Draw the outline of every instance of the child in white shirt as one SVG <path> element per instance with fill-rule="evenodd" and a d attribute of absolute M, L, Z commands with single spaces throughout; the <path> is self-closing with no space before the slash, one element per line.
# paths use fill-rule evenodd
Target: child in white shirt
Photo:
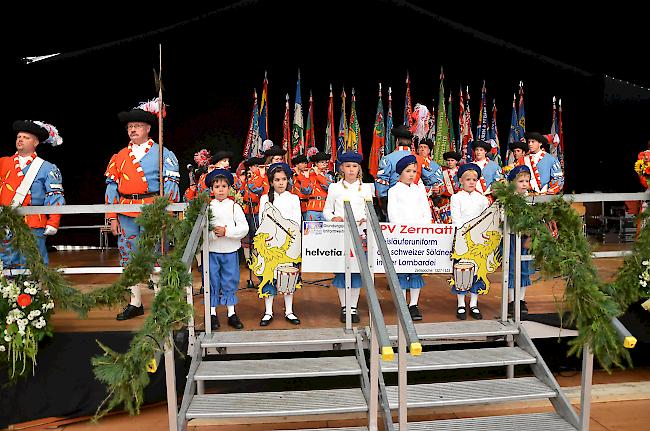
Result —
<path fill-rule="evenodd" d="M 206 175 L 205 182 L 206 186 L 214 197 L 210 204 L 209 264 L 210 284 L 211 328 L 218 329 L 220 325 L 217 316 L 216 309 L 217 305 L 226 305 L 228 310 L 228 325 L 240 330 L 244 326 L 235 312 L 235 305 L 237 301 L 236 293 L 238 289 L 240 278 L 238 250 L 242 246 L 240 241 L 248 232 L 248 224 L 241 206 L 227 197 L 233 182 L 233 176 L 227 169 L 215 169 Z"/>
<path fill-rule="evenodd" d="M 458 170 L 457 174 L 462 189 L 450 197 L 450 202 L 452 222 L 457 229 L 460 229 L 465 223 L 481 214 L 489 205 L 488 199 L 481 193 L 476 190 L 476 185 L 478 180 L 481 176 L 481 169 L 475 163 L 469 163 L 461 166 Z M 478 300 L 478 291 L 485 288 L 484 282 L 474 276 L 473 284 L 469 290 L 471 295 L 470 304 L 470 314 L 473 318 L 478 320 L 483 319 L 477 304 Z M 467 316 L 465 302 L 465 297 L 468 291 L 456 289 L 453 285 L 450 290 L 457 295 L 458 306 L 456 315 L 459 320 L 466 320 Z"/>
<path fill-rule="evenodd" d="M 366 217 L 365 202 L 372 199 L 372 190 L 369 184 L 362 183 L 362 173 L 361 169 L 362 155 L 352 150 L 343 154 L 338 158 L 342 179 L 330 185 L 323 212 L 324 218 L 328 221 L 343 222 L 345 217 L 344 201 L 349 201 L 362 238 L 365 238 L 365 229 Z M 350 305 L 352 322 L 358 324 L 360 320 L 357 310 L 358 301 L 362 282 L 359 274 L 352 274 L 351 284 L 352 292 Z M 337 288 L 341 305 L 340 322 L 345 323 L 345 273 L 336 273 L 332 284 Z"/>
<path fill-rule="evenodd" d="M 278 209 L 284 218 L 294 221 L 300 226 L 302 225 L 302 216 L 299 197 L 288 191 L 289 181 L 292 174 L 291 168 L 285 163 L 274 163 L 269 167 L 268 174 L 270 189 L 269 193 L 261 196 L 259 207 L 259 218 L 262 219 L 262 215 L 267 203 L 270 203 Z M 277 292 L 276 285 L 267 282 L 266 284 L 258 287 L 259 291 L 264 295 L 265 303 L 265 313 L 260 322 L 260 326 L 268 326 L 273 318 L 273 300 Z M 284 294 L 285 310 L 285 319 L 295 325 L 300 324 L 300 321 L 293 311 L 293 294 Z M 300 235 L 301 231 L 294 233 Z"/>
<path fill-rule="evenodd" d="M 414 182 L 417 172 L 417 158 L 412 154 L 404 157 L 396 163 L 396 171 L 400 176 L 398 182 L 388 190 L 388 199 L 387 212 L 390 223 L 415 224 L 424 224 L 431 223 L 432 216 L 424 185 L 421 181 L 417 183 Z M 425 285 L 421 274 L 405 274 L 399 273 L 398 278 L 404 295 L 406 299 L 406 289 L 410 290 L 409 312 L 414 321 L 422 320 L 422 316 L 417 306 L 420 290 Z"/>

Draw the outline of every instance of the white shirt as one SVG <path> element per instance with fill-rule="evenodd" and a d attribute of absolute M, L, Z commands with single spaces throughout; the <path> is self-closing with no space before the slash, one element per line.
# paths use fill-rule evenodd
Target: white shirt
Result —
<path fill-rule="evenodd" d="M 426 194 L 426 190 L 422 182 L 414 183 L 409 186 L 404 183 L 398 181 L 395 185 L 388 190 L 388 201 L 387 212 L 390 223 L 419 224 L 426 224 L 431 223 L 432 216 L 428 201 Z"/>
<path fill-rule="evenodd" d="M 484 195 L 477 191 L 469 193 L 464 190 L 460 190 L 460 191 L 451 196 L 450 203 L 452 222 L 455 227 L 459 228 L 468 221 L 480 215 L 489 205 L 489 201 Z"/>
<path fill-rule="evenodd" d="M 273 191 L 274 195 L 274 200 L 272 204 L 278 209 L 283 217 L 287 219 L 295 222 L 300 226 L 302 226 L 302 215 L 300 207 L 300 201 L 298 196 L 286 191 L 280 194 Z M 259 217 L 261 218 L 266 205 L 269 201 L 268 194 L 261 195 L 259 206 Z"/>
<path fill-rule="evenodd" d="M 349 200 L 356 221 L 367 218 L 366 213 L 365 204 L 366 200 L 372 200 L 373 192 L 370 184 L 361 184 L 361 188 L 358 180 L 350 184 L 342 180 L 329 186 L 328 193 L 323 211 L 323 215 L 327 221 L 331 221 L 335 217 L 340 217 L 345 218 L 344 201 Z M 358 227 L 361 230 L 365 229 L 365 222 Z"/>
<path fill-rule="evenodd" d="M 148 147 L 149 141 L 146 142 L 141 144 L 136 144 L 132 143 L 131 146 L 131 152 L 133 153 L 136 162 L 139 162 L 144 156 Z"/>
<path fill-rule="evenodd" d="M 241 206 L 230 199 L 227 198 L 222 201 L 213 198 L 210 204 L 210 218 L 209 251 L 219 253 L 230 253 L 238 250 L 241 246 L 240 240 L 248 234 L 249 227 Z M 225 226 L 225 236 L 221 237 L 217 237 L 213 230 L 215 226 Z"/>
<path fill-rule="evenodd" d="M 24 157 L 19 155 L 18 157 L 21 170 L 23 170 L 27 165 L 27 161 L 30 160 L 31 160 L 31 155 L 29 156 Z"/>

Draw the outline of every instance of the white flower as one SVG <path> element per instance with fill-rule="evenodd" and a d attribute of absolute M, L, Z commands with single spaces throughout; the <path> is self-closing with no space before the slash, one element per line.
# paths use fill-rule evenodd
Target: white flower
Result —
<path fill-rule="evenodd" d="M 5 341 L 7 342 L 11 342 L 12 339 L 11 338 L 9 335 L 6 335 L 4 338 Z"/>
<path fill-rule="evenodd" d="M 30 283 L 27 281 L 26 281 L 22 284 L 24 284 L 24 287 L 30 287 Z"/>
<path fill-rule="evenodd" d="M 643 280 L 641 280 L 640 283 L 641 286 L 645 288 L 647 286 L 647 282 Z"/>
<path fill-rule="evenodd" d="M 14 320 L 13 316 L 9 315 L 8 315 L 6 319 L 6 321 L 7 325 L 11 325 L 12 324 Z"/>
<path fill-rule="evenodd" d="M 24 329 L 19 329 L 18 334 L 22 336 L 26 335 L 25 334 L 25 333 Z"/>
<path fill-rule="evenodd" d="M 4 345 L 0 345 L 0 352 L 4 352 L 6 349 Z"/>

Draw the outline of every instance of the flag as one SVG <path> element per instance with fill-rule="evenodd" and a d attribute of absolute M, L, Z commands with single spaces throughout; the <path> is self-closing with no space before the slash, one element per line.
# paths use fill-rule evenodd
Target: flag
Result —
<path fill-rule="evenodd" d="M 489 140 L 493 141 L 496 146 L 496 153 L 494 159 L 495 162 L 502 166 L 502 160 L 501 155 L 500 144 L 498 136 L 497 123 L 497 111 L 495 99 L 493 99 L 492 118 L 491 122 L 491 126 L 489 130 L 488 137 Z"/>
<path fill-rule="evenodd" d="M 461 140 L 462 160 L 466 162 L 471 162 L 473 159 L 473 142 L 474 138 L 472 130 L 470 103 L 469 105 L 470 99 L 469 88 L 466 86 L 466 96 L 463 104 L 461 113 L 462 117 L 461 124 L 461 130 L 459 139 Z M 461 90 L 461 99 L 463 95 L 462 88 Z"/>
<path fill-rule="evenodd" d="M 385 131 L 383 107 L 382 101 L 381 82 L 379 85 L 379 96 L 373 133 L 372 145 L 369 158 L 369 172 L 373 177 L 377 177 L 378 166 L 380 159 L 384 156 L 385 136 Z"/>
<path fill-rule="evenodd" d="M 519 102 L 519 106 L 517 127 L 518 139 L 520 140 L 525 138 L 525 117 L 524 98 L 523 81 L 520 81 L 519 96 L 520 94 Z"/>
<path fill-rule="evenodd" d="M 449 147 L 448 151 L 455 151 L 456 145 L 456 139 L 453 120 L 452 107 L 452 96 L 450 91 L 450 95 L 448 101 L 448 110 L 447 108 L 448 117 L 449 143 Z"/>
<path fill-rule="evenodd" d="M 560 161 L 563 172 L 565 170 L 565 166 L 564 151 L 565 151 L 563 134 L 562 115 L 562 107 L 561 100 L 560 98 L 558 102 L 559 106 L 558 120 L 559 136 L 559 145 L 562 156 L 562 158 Z"/>
<path fill-rule="evenodd" d="M 362 154 L 362 146 L 361 141 L 360 128 L 356 111 L 356 104 L 355 91 L 352 87 L 352 99 L 351 104 L 350 123 L 348 131 L 348 135 L 346 143 L 346 151 L 356 151 L 360 154 Z"/>
<path fill-rule="evenodd" d="M 436 128 L 436 143 L 433 154 L 431 154 L 431 159 L 440 165 L 444 165 L 444 160 L 443 156 L 444 152 L 448 151 L 449 145 L 449 126 L 447 121 L 445 104 L 444 85 L 444 74 L 441 67 L 440 79 L 439 96 L 438 114 Z"/>
<path fill-rule="evenodd" d="M 549 142 L 550 146 L 550 153 L 559 160 L 562 166 L 563 163 L 563 154 L 561 144 L 560 146 L 561 141 L 559 138 L 559 124 L 558 113 L 556 105 L 556 99 L 553 95 L 553 107 L 552 116 L 551 135 L 553 139 Z"/>
<path fill-rule="evenodd" d="M 309 107 L 307 119 L 307 123 L 305 135 L 305 145 L 307 149 L 311 148 L 315 148 L 315 135 L 314 131 L 313 108 L 313 99 L 311 89 L 310 92 Z"/>
<path fill-rule="evenodd" d="M 391 132 L 393 127 L 392 104 L 392 90 L 389 86 L 388 95 L 388 107 L 386 119 L 385 136 L 385 144 L 384 153 L 389 154 L 393 151 L 395 147 L 393 138 Z"/>
<path fill-rule="evenodd" d="M 411 96 L 410 87 L 410 80 L 408 71 L 407 70 L 406 81 L 406 92 L 405 96 L 404 117 L 403 124 L 410 128 L 410 122 L 412 110 Z"/>
<path fill-rule="evenodd" d="M 294 115 L 292 127 L 291 152 L 291 158 L 304 153 L 304 131 L 300 85 L 300 72 L 298 69 L 298 76 L 294 106 Z"/>
<path fill-rule="evenodd" d="M 481 99 L 479 111 L 479 117 L 477 127 L 476 139 L 481 140 L 487 140 L 487 135 L 489 123 L 487 112 L 486 91 L 485 79 L 483 83 Z"/>
<path fill-rule="evenodd" d="M 341 115 L 340 116 L 338 137 L 337 140 L 337 158 L 345 152 L 345 144 L 347 140 L 348 133 L 348 129 L 345 111 L 345 101 L 346 95 L 343 87 L 341 98 L 342 97 Z"/>
<path fill-rule="evenodd" d="M 330 92 L 328 106 L 328 112 L 325 143 L 323 151 L 327 152 L 329 146 L 330 155 L 329 171 L 334 169 L 337 154 L 336 147 L 336 136 L 334 132 L 334 102 L 333 97 L 332 86 L 330 83 Z"/>
<path fill-rule="evenodd" d="M 254 90 L 254 102 L 252 111 L 246 140 L 244 145 L 243 154 L 243 158 L 247 159 L 252 156 L 258 156 L 260 151 L 261 141 L 259 133 L 259 115 L 256 90 Z"/>
<path fill-rule="evenodd" d="M 511 121 L 510 132 L 508 140 L 508 144 L 514 143 L 519 141 L 518 132 L 518 123 L 516 105 L 516 94 L 513 94 L 512 112 L 511 117 Z M 508 145 L 506 157 L 506 163 L 509 165 L 514 163 L 514 155 L 510 149 L 510 145 Z"/>
<path fill-rule="evenodd" d="M 263 82 L 263 86 L 262 95 L 260 103 L 259 128 L 260 130 L 259 134 L 262 142 L 267 139 L 268 129 L 268 103 L 267 99 L 268 95 L 268 86 L 267 73 L 265 70 L 265 77 Z"/>
<path fill-rule="evenodd" d="M 435 144 L 436 125 L 435 108 L 435 99 L 433 99 L 432 102 L 430 114 L 428 121 L 428 131 L 426 137 L 427 138 L 431 140 Z"/>
<path fill-rule="evenodd" d="M 286 152 L 284 157 L 286 162 L 288 163 L 289 159 L 291 140 L 291 134 L 290 113 L 289 94 L 287 93 L 285 97 L 286 100 L 285 105 L 285 112 L 283 122 L 283 132 L 282 147 Z"/>

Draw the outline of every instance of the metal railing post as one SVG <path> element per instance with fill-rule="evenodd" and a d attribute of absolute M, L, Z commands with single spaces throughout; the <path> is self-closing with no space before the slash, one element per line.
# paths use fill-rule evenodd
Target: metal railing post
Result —
<path fill-rule="evenodd" d="M 507 309 L 509 296 L 508 292 L 510 259 L 510 232 L 509 221 L 506 215 L 504 213 L 503 228 L 503 243 L 502 266 L 502 296 L 501 317 L 501 321 L 504 322 L 508 320 Z"/>
<path fill-rule="evenodd" d="M 373 326 L 373 320 L 371 315 L 372 311 L 369 306 L 369 323 L 371 336 L 370 339 L 370 394 L 369 417 L 369 422 L 368 427 L 370 431 L 376 431 L 378 427 L 379 399 L 379 374 L 380 370 L 379 357 L 379 347 L 377 344 L 377 338 Z M 374 283 L 375 279 L 376 243 L 373 235 L 367 235 L 367 259 L 371 277 Z M 370 216 L 366 214 L 366 220 Z"/>
<path fill-rule="evenodd" d="M 205 333 L 210 335 L 212 331 L 211 328 L 210 301 L 210 284 L 209 261 L 209 235 L 210 225 L 206 212 L 206 216 L 202 228 L 203 236 L 202 247 L 202 274 L 204 294 L 203 293 L 204 303 L 204 315 Z"/>
<path fill-rule="evenodd" d="M 582 369 L 581 384 L 581 400 L 580 423 L 580 430 L 585 431 L 589 431 L 591 402 L 591 394 L 593 370 L 593 354 L 589 346 L 585 345 L 583 348 Z"/>
<path fill-rule="evenodd" d="M 169 428 L 170 431 L 177 431 L 177 419 L 178 412 L 177 407 L 176 377 L 175 372 L 174 349 L 173 331 L 169 337 L 167 343 L 165 343 L 165 350 L 164 354 L 165 360 L 165 371 L 167 395 L 167 404 Z"/>
<path fill-rule="evenodd" d="M 345 267 L 345 327 L 346 331 L 352 331 L 351 312 L 351 271 L 351 237 L 352 233 L 350 227 L 350 223 L 346 222 L 344 224 L 344 245 Z"/>
<path fill-rule="evenodd" d="M 406 345 L 407 344 L 406 337 L 401 321 L 398 319 L 397 325 L 398 335 L 398 412 L 399 430 L 408 430 L 408 419 L 407 415 L 408 407 L 408 392 Z"/>

